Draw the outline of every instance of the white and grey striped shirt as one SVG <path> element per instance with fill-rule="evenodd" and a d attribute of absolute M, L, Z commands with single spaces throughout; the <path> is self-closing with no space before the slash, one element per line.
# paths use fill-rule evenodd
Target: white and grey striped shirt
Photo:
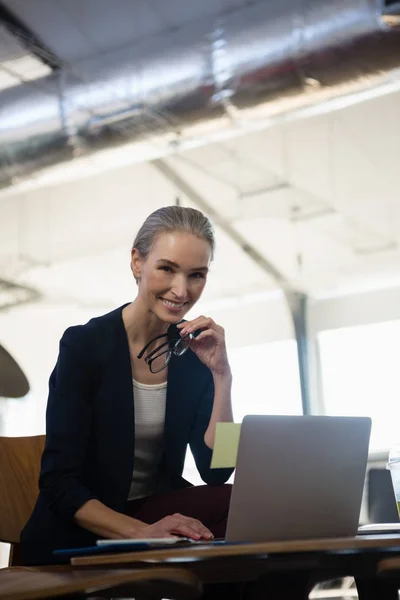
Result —
<path fill-rule="evenodd" d="M 135 424 L 135 442 L 134 467 L 131 486 L 128 498 L 130 500 L 147 496 L 153 493 L 157 486 L 162 456 L 164 448 L 164 432 L 166 401 L 167 382 L 153 385 L 143 384 L 133 380 Z"/>

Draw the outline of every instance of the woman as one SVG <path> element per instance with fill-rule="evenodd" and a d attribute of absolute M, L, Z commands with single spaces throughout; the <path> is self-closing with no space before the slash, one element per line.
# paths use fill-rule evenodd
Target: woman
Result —
<path fill-rule="evenodd" d="M 231 398 L 231 373 L 227 357 L 223 328 L 204 316 L 185 322 L 183 317 L 198 301 L 206 284 L 208 269 L 214 253 L 214 235 L 211 222 L 196 209 L 167 206 L 156 211 L 147 218 L 136 237 L 131 254 L 131 269 L 138 286 L 138 294 L 133 302 L 83 325 L 69 328 L 62 336 L 57 364 L 50 378 L 46 423 L 46 440 L 39 483 L 40 493 L 34 510 L 21 536 L 22 552 L 26 564 L 47 564 L 55 562 L 54 549 L 91 545 L 99 538 L 156 538 L 174 535 L 207 540 L 224 535 L 231 487 L 222 485 L 230 476 L 232 470 L 210 470 L 210 462 L 217 421 L 232 421 Z M 181 477 L 188 443 L 191 449 L 205 486 L 193 487 Z"/>

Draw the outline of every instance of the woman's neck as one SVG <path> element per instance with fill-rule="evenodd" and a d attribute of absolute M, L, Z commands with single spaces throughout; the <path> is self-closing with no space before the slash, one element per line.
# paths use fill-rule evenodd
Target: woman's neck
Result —
<path fill-rule="evenodd" d="M 122 312 L 122 317 L 129 341 L 135 345 L 144 346 L 152 339 L 159 335 L 167 333 L 169 324 L 161 321 L 152 313 L 148 309 L 148 308 L 142 305 L 139 299 L 137 299 L 124 308 Z"/>

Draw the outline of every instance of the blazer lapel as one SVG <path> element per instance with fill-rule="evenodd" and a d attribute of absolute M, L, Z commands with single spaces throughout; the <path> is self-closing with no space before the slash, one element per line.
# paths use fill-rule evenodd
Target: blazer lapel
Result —
<path fill-rule="evenodd" d="M 100 480 L 107 482 L 102 496 L 105 503 L 122 510 L 127 497 L 132 479 L 134 456 L 134 416 L 133 387 L 128 342 L 121 314 L 122 307 L 103 318 L 99 323 L 101 327 L 98 341 L 100 358 L 98 368 L 99 387 L 97 391 L 95 409 L 96 459 L 103 472 L 99 474 Z"/>
<path fill-rule="evenodd" d="M 116 330 L 116 342 L 112 358 L 112 366 L 110 370 L 114 379 L 112 392 L 113 398 L 115 434 L 119 437 L 115 440 L 119 450 L 118 455 L 124 466 L 124 471 L 130 486 L 133 469 L 134 453 L 134 403 L 132 374 L 130 358 L 129 346 L 125 329 L 122 318 L 122 312 L 121 310 Z"/>
<path fill-rule="evenodd" d="M 121 429 L 121 433 L 124 432 L 125 444 L 129 448 L 133 456 L 134 444 L 134 407 L 133 388 L 132 373 L 128 340 L 122 318 L 122 311 L 121 311 L 118 325 L 116 350 L 114 356 L 114 369 L 116 377 L 116 388 L 118 391 L 118 404 Z"/>
<path fill-rule="evenodd" d="M 195 374 L 190 367 L 190 357 L 188 352 L 181 356 L 172 355 L 168 368 L 168 379 L 166 405 L 165 427 L 164 431 L 165 451 L 164 461 L 168 470 L 171 474 L 182 468 L 187 445 L 190 437 L 190 430 L 192 425 L 194 405 L 192 397 L 196 386 L 196 379 Z M 187 376 L 190 372 L 193 378 Z"/>
<path fill-rule="evenodd" d="M 182 382 L 179 377 L 180 373 L 179 366 L 177 362 L 179 358 L 172 354 L 168 367 L 168 378 L 166 402 L 165 425 L 164 430 L 165 448 L 170 448 L 174 446 L 174 439 L 176 436 L 176 432 L 179 427 L 179 419 L 180 409 L 184 395 L 184 391 L 182 388 Z"/>

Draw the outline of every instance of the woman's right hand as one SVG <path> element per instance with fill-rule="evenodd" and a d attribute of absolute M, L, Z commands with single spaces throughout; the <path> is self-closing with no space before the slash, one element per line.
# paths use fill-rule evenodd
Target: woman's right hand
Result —
<path fill-rule="evenodd" d="M 211 531 L 204 526 L 199 520 L 176 513 L 175 514 L 167 516 L 153 524 L 146 525 L 137 529 L 135 537 L 142 538 L 160 538 L 174 536 L 182 536 L 197 540 L 203 539 L 210 540 L 214 537 Z"/>

